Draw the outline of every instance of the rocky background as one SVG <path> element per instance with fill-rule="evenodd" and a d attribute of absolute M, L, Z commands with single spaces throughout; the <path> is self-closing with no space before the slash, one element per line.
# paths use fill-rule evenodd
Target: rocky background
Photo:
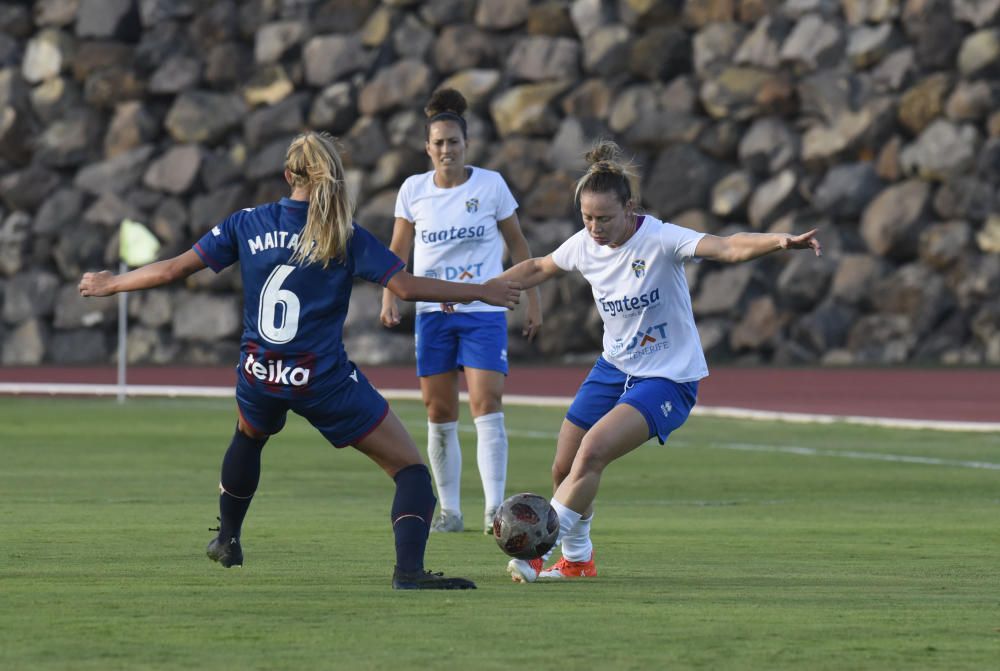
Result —
<path fill-rule="evenodd" d="M 436 86 L 455 86 L 470 99 L 470 162 L 503 172 L 519 201 L 521 222 L 535 255 L 548 253 L 577 228 L 570 197 L 584 151 L 596 137 L 614 137 L 633 154 L 643 173 L 643 206 L 661 218 L 718 235 L 741 229 L 801 232 L 819 226 L 826 254 L 821 260 L 801 252 L 728 267 L 705 263 L 688 267 L 694 307 L 709 360 L 793 364 L 1000 363 L 1000 0 L 41 0 L 0 3 L 0 334 L 3 365 L 111 362 L 115 356 L 116 299 L 80 299 L 75 286 L 82 271 L 116 267 L 117 227 L 123 216 L 146 222 L 163 243 L 162 257 L 183 251 L 227 213 L 286 194 L 280 175 L 286 144 L 301 129 L 323 129 L 341 137 L 362 224 L 388 242 L 396 190 L 406 176 L 428 169 L 421 107 Z M 178 286 L 131 296 L 128 357 L 132 363 L 233 363 L 240 333 L 239 275 L 231 270 L 216 276 L 206 270 Z M 556 361 L 588 357 L 600 347 L 600 321 L 582 279 L 572 275 L 544 286 L 544 333 L 530 346 L 512 330 L 511 357 Z M 347 329 L 351 357 L 365 363 L 412 361 L 412 336 L 378 326 L 378 288 L 358 284 Z"/>

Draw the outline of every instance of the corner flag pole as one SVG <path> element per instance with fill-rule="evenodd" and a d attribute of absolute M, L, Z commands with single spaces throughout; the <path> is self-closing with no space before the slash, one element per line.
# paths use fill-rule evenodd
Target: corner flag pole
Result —
<path fill-rule="evenodd" d="M 122 220 L 119 234 L 120 260 L 119 273 L 125 273 L 131 267 L 143 266 L 155 261 L 160 248 L 159 240 L 142 224 L 126 218 Z M 118 313 L 118 346 L 117 369 L 117 403 L 124 403 L 127 391 L 126 376 L 127 350 L 127 292 L 123 292 L 119 294 Z"/>
<path fill-rule="evenodd" d="M 126 395 L 126 372 L 127 350 L 127 292 L 119 293 L 118 310 L 117 389 L 117 400 L 119 404 L 124 403 Z M 119 274 L 127 273 L 128 267 L 123 259 L 119 266 Z"/>

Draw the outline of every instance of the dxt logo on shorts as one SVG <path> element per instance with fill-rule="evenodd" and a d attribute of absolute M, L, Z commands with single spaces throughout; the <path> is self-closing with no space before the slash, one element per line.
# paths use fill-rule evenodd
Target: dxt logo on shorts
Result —
<path fill-rule="evenodd" d="M 311 370 L 306 368 L 285 366 L 283 360 L 256 360 L 252 353 L 248 353 L 247 358 L 243 366 L 244 371 L 255 378 L 270 384 L 276 384 L 298 386 L 307 385 Z"/>

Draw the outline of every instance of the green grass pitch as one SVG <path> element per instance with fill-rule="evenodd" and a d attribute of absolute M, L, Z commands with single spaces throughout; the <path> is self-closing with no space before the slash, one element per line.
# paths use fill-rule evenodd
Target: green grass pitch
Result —
<path fill-rule="evenodd" d="M 394 546 L 388 520 L 393 483 L 353 449 L 335 450 L 298 417 L 265 448 L 262 482 L 244 529 L 245 569 L 224 570 L 203 556 L 216 515 L 218 469 L 236 419 L 232 400 L 68 400 L 0 399 L 0 669 L 450 669 L 995 669 L 1000 659 L 1000 436 L 866 428 L 846 425 L 814 426 L 692 418 L 665 447 L 650 443 L 609 468 L 604 477 L 593 532 L 601 576 L 585 583 L 514 585 L 504 573 L 505 557 L 477 528 L 482 505 L 472 432 L 464 432 L 464 512 L 474 532 L 431 536 L 426 566 L 477 580 L 476 592 L 395 592 L 389 588 Z M 561 414 L 557 409 L 508 407 L 511 447 L 508 491 L 550 492 L 549 470 Z M 426 421 L 419 404 L 392 403 L 421 446 Z"/>

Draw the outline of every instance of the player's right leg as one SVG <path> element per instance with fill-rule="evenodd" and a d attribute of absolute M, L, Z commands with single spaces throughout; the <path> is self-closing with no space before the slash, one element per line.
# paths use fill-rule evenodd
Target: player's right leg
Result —
<path fill-rule="evenodd" d="M 423 400 L 428 414 L 428 431 L 427 454 L 440 502 L 440 512 L 432 524 L 432 532 L 460 532 L 464 530 L 461 502 L 462 455 L 458 431 L 459 395 L 457 369 L 441 373 L 419 377 Z"/>
<path fill-rule="evenodd" d="M 394 589 L 475 589 L 475 584 L 468 579 L 449 577 L 425 570 L 423 561 L 431 518 L 436 502 L 432 491 L 429 471 L 422 461 L 416 446 L 396 415 L 390 409 L 377 427 L 354 444 L 355 448 L 368 456 L 394 479 L 396 488 L 391 514 L 396 545 L 396 562 L 392 583 Z"/>
<path fill-rule="evenodd" d="M 557 442 L 556 453 L 552 466 L 553 492 L 557 489 L 569 474 L 582 442 L 589 429 L 613 408 L 620 395 L 626 377 L 600 357 L 597 361 L 578 391 L 561 426 Z M 556 544 L 565 543 L 566 539 L 576 543 L 590 543 L 589 535 L 590 531 L 589 522 L 593 513 L 592 506 L 586 511 L 588 523 L 581 526 L 578 522 L 582 516 L 574 514 L 567 521 L 565 512 L 560 518 L 560 536 Z M 508 562 L 507 571 L 515 582 L 533 582 L 540 577 L 547 577 L 543 567 L 551 552 L 539 560 L 530 561 L 513 559 Z M 559 511 L 554 498 L 553 505 Z"/>

